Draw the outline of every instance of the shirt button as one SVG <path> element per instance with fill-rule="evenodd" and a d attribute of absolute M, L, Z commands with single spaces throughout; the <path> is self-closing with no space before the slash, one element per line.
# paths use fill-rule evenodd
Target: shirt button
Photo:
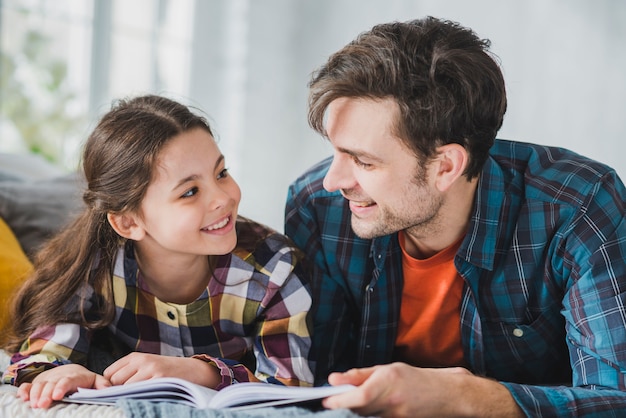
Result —
<path fill-rule="evenodd" d="M 513 330 L 513 335 L 517 337 L 522 337 L 524 333 L 522 329 L 518 328 L 517 328 Z"/>
<path fill-rule="evenodd" d="M 173 312 L 169 311 L 168 311 L 167 315 L 169 319 L 174 320 L 175 318 L 175 316 Z"/>

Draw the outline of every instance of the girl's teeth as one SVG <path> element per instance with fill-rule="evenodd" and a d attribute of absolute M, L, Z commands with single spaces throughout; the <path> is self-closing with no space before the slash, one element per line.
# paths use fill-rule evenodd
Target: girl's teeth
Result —
<path fill-rule="evenodd" d="M 227 225 L 229 221 L 230 218 L 226 218 L 221 222 L 208 227 L 207 230 L 214 230 L 219 229 Z"/>

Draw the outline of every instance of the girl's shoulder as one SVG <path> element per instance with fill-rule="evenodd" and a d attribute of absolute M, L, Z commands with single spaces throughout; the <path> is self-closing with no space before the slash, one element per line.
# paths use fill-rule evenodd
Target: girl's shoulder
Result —
<path fill-rule="evenodd" d="M 268 226 L 240 216 L 237 221 L 236 225 L 237 231 L 237 248 L 251 253 L 256 252 L 259 248 L 264 247 L 274 251 L 279 251 L 285 248 L 294 248 L 293 244 L 287 237 Z"/>
<path fill-rule="evenodd" d="M 291 264 L 292 268 L 297 264 L 301 257 L 301 253 L 288 237 L 267 226 L 245 218 L 239 218 L 237 224 L 238 243 L 232 254 L 257 266 L 264 266 L 264 270 L 273 270 L 277 265 L 285 263 Z"/>

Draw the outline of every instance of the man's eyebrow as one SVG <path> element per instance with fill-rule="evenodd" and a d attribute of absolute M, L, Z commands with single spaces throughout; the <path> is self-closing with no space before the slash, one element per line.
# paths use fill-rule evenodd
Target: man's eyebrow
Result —
<path fill-rule="evenodd" d="M 366 159 L 381 163 L 384 161 L 377 156 L 373 154 L 363 151 L 348 149 L 340 147 L 335 148 L 340 152 L 351 156 L 357 158 L 366 158 Z"/>

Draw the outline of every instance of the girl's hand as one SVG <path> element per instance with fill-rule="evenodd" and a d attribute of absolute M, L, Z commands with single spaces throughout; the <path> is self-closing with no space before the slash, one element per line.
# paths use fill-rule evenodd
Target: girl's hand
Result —
<path fill-rule="evenodd" d="M 146 380 L 157 377 L 178 377 L 207 387 L 214 388 L 221 382 L 221 377 L 218 369 L 203 360 L 187 357 L 175 357 L 153 354 L 134 352 L 123 357 L 112 364 L 104 371 L 103 375 L 107 379 L 114 385 L 119 385 L 133 382 Z"/>
<path fill-rule="evenodd" d="M 98 389 L 111 386 L 110 382 L 102 376 L 90 371 L 86 368 L 77 364 L 68 364 L 53 368 L 41 373 L 33 379 L 32 383 L 24 383 L 19 386 L 17 393 L 20 398 L 25 401 L 30 401 L 31 408 L 47 408 L 51 406 L 54 401 L 59 401 L 66 395 L 75 392 L 78 387 Z"/>

